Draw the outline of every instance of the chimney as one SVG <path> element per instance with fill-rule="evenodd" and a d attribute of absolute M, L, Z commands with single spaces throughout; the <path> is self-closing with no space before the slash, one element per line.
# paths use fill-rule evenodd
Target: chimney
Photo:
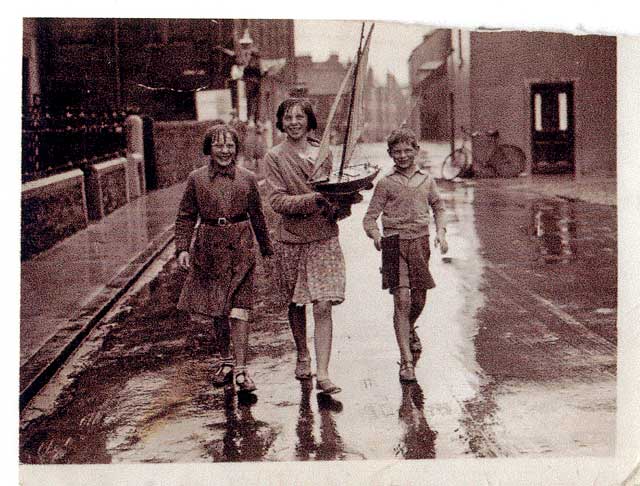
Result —
<path fill-rule="evenodd" d="M 306 68 L 311 66 L 312 64 L 312 56 L 308 55 L 304 55 L 306 56 L 302 56 L 296 57 L 296 64 L 298 67 L 302 67 Z"/>

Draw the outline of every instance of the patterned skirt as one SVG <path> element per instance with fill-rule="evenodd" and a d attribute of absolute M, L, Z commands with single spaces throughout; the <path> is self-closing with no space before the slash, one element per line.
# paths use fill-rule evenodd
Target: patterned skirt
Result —
<path fill-rule="evenodd" d="M 279 242 L 276 246 L 277 264 L 279 271 L 281 290 L 286 296 L 289 302 L 302 305 L 316 302 L 329 301 L 335 305 L 344 301 L 346 277 L 344 257 L 337 236 L 328 239 L 300 244 L 294 244 Z"/>

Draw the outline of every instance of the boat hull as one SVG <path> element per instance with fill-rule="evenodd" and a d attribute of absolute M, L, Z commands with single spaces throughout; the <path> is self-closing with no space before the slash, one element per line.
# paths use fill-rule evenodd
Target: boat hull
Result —
<path fill-rule="evenodd" d="M 375 166 L 360 166 L 358 167 L 347 167 L 344 171 L 342 177 L 338 177 L 338 174 L 333 174 L 327 179 L 312 183 L 312 187 L 317 191 L 326 194 L 350 194 L 371 188 L 373 181 L 381 170 Z"/>

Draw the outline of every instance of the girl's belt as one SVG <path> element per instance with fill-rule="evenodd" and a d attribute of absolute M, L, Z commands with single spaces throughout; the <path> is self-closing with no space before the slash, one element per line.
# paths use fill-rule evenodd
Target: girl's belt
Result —
<path fill-rule="evenodd" d="M 248 213 L 244 213 L 242 214 L 230 217 L 222 217 L 210 219 L 208 218 L 201 218 L 201 224 L 204 224 L 212 226 L 224 226 L 230 224 L 237 223 L 245 221 L 249 219 Z"/>

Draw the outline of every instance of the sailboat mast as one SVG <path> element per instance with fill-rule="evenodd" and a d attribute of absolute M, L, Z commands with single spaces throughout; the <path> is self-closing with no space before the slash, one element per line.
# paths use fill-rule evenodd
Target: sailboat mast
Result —
<path fill-rule="evenodd" d="M 360 64 L 362 43 L 364 36 L 364 31 L 365 23 L 363 22 L 361 29 L 361 35 L 357 54 L 356 67 L 354 71 L 353 83 L 349 108 L 345 138 L 343 142 L 343 151 L 338 176 L 338 180 L 342 179 L 343 172 L 345 161 L 352 116 L 355 98 L 356 86 Z"/>

